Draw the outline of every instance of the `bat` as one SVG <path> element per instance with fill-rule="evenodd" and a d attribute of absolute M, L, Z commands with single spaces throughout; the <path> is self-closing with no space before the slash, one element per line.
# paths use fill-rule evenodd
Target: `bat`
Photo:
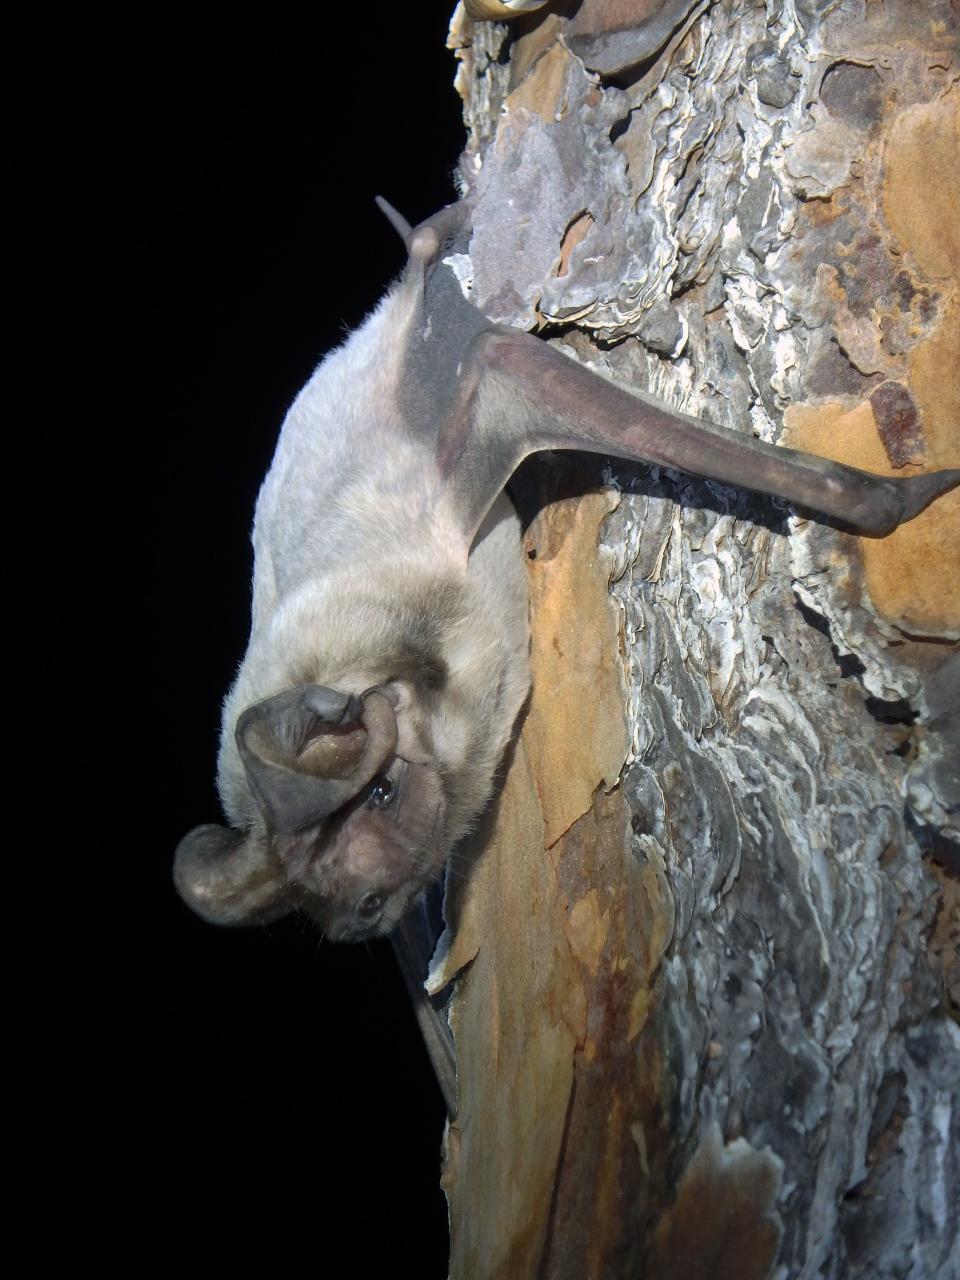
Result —
<path fill-rule="evenodd" d="M 217 783 L 228 826 L 200 825 L 182 839 L 175 856 L 175 885 L 186 903 L 208 921 L 229 925 L 263 923 L 297 910 L 316 919 L 329 939 L 352 942 L 393 932 L 407 979 L 423 971 L 426 933 L 414 907 L 491 798 L 497 769 L 529 689 L 527 600 L 519 521 L 503 489 L 522 459 L 539 450 L 572 449 L 661 465 L 778 497 L 865 534 L 883 536 L 960 482 L 960 468 L 896 479 L 876 476 L 684 415 L 641 392 L 622 388 L 527 332 L 491 323 L 466 297 L 448 255 L 469 249 L 471 202 L 463 199 L 413 228 L 384 201 L 377 200 L 409 250 L 405 273 L 358 330 L 323 360 L 285 418 L 274 458 L 256 503 L 251 638 L 224 706 Z M 432 1011 L 420 1009 L 425 1030 Z"/>

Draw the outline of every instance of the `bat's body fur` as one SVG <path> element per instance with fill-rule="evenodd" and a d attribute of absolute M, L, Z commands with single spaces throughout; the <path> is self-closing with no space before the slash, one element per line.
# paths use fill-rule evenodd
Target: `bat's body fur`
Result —
<path fill-rule="evenodd" d="M 500 760 L 529 687 L 527 600 L 517 518 L 501 490 L 521 459 L 540 448 L 575 448 L 661 463 L 788 498 L 872 533 L 884 534 L 960 481 L 956 470 L 890 481 L 677 414 L 647 396 L 623 391 L 527 334 L 493 326 L 470 304 L 441 260 L 443 249 L 468 228 L 462 204 L 411 230 L 394 215 L 411 253 L 406 273 L 362 327 L 323 361 L 288 413 L 257 507 L 252 628 L 248 650 L 224 708 L 218 786 L 231 829 L 199 827 L 180 843 L 175 874 L 181 893 L 200 914 L 223 924 L 262 921 L 300 907 L 319 920 L 331 938 L 349 940 L 391 932 L 487 803 Z"/>
<path fill-rule="evenodd" d="M 255 560 L 251 632 L 247 652 L 224 705 L 217 785 L 229 825 L 267 843 L 266 820 L 253 792 L 235 740 L 235 726 L 244 709 L 296 685 L 318 684 L 359 696 L 372 687 L 388 687 L 397 707 L 398 757 L 436 768 L 437 808 L 427 847 L 414 850 L 408 878 L 389 896 L 379 932 L 393 927 L 424 882 L 437 876 L 452 845 L 463 835 L 489 798 L 497 768 L 529 686 L 527 595 L 517 516 L 505 495 L 495 502 L 468 555 L 450 489 L 434 462 L 429 429 L 413 435 L 400 411 L 406 330 L 417 320 L 416 297 L 401 285 L 392 290 L 349 340 L 326 357 L 287 413 L 274 458 L 258 497 L 253 536 Z M 320 862 L 301 866 L 302 888 L 311 896 L 337 898 L 336 881 L 349 869 L 329 855 Z M 335 915 L 320 915 L 333 937 L 342 931 Z M 365 885 L 381 885 L 374 867 L 363 871 Z M 369 388 L 370 401 L 357 402 L 356 387 Z M 371 461 L 382 480 L 371 486 Z"/>
<path fill-rule="evenodd" d="M 437 835 L 452 843 L 489 797 L 490 782 L 529 683 L 526 635 L 526 583 L 516 516 L 504 497 L 467 558 L 450 494 L 431 457 L 429 434 L 418 441 L 389 410 L 398 403 L 402 364 L 383 355 L 402 356 L 404 329 L 414 321 L 409 297 L 399 288 L 316 371 L 289 411 L 257 504 L 252 544 L 256 562 L 250 646 L 225 704 L 219 763 L 219 792 L 231 826 L 250 830 L 263 820 L 239 756 L 233 730 L 243 709 L 294 685 L 317 684 L 357 694 L 405 675 L 397 667 L 410 667 L 410 681 L 443 681 L 444 695 L 424 723 L 402 723 L 398 752 L 405 760 L 423 752 L 416 740 L 427 739 L 449 791 L 447 820 Z M 384 411 L 373 417 L 356 409 L 356 385 L 367 385 Z M 395 483 L 370 488 L 370 460 Z M 490 741 L 489 724 L 500 728 Z"/>

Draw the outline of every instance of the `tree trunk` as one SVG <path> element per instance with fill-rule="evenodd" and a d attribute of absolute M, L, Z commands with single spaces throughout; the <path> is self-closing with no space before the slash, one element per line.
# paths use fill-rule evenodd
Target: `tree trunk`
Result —
<path fill-rule="evenodd" d="M 534 515 L 528 529 L 535 687 L 479 857 L 447 879 L 447 950 L 435 963 L 429 987 L 449 991 L 460 1099 L 446 1139 L 453 1278 L 921 1277 L 958 1275 L 958 966 L 960 494 L 955 493 L 885 540 L 862 540 L 745 492 L 618 462 L 605 472 L 559 457 L 528 469 L 517 498 Z M 864 0 L 586 0 L 549 5 L 509 26 L 454 17 L 451 33 L 470 135 L 461 173 L 477 204 L 471 253 L 477 302 L 493 319 L 538 330 L 626 384 L 650 389 L 686 412 L 881 472 L 960 464 L 960 203 L 955 5 Z"/>

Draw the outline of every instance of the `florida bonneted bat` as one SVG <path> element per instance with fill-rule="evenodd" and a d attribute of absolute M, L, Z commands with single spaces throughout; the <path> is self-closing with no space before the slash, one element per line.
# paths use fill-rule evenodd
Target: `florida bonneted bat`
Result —
<path fill-rule="evenodd" d="M 224 706 L 217 784 L 229 827 L 206 825 L 189 832 L 176 851 L 175 880 L 182 897 L 204 918 L 222 924 L 262 923 L 298 909 L 314 917 L 333 940 L 356 941 L 393 930 L 483 809 L 529 684 L 526 586 L 517 518 L 502 490 L 521 460 L 535 451 L 570 448 L 663 465 L 790 500 L 865 533 L 883 536 L 960 482 L 960 469 L 894 479 L 872 475 L 680 414 L 643 393 L 624 390 L 528 333 L 492 324 L 467 300 L 446 254 L 468 249 L 470 201 L 461 201 L 414 228 L 380 202 L 409 248 L 407 270 L 366 322 L 322 362 L 291 408 L 257 503 L 251 637 L 245 657 Z"/>

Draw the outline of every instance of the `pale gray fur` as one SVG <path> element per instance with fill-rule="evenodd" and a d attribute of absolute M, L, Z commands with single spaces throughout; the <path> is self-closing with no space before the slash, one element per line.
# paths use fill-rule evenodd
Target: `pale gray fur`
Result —
<path fill-rule="evenodd" d="M 884 534 L 960 483 L 960 469 L 892 479 L 865 473 L 679 414 L 646 395 L 627 393 L 528 334 L 492 325 L 468 303 L 443 262 L 444 249 L 467 231 L 469 206 L 462 202 L 407 232 L 408 270 L 362 327 L 324 360 L 289 411 L 256 507 L 252 629 L 247 652 L 224 706 L 217 785 L 230 828 L 200 827 L 180 842 L 175 874 L 181 894 L 200 914 L 220 923 L 254 922 L 300 907 L 318 919 L 333 938 L 354 939 L 390 932 L 485 806 L 529 683 L 526 581 L 517 518 L 502 490 L 522 458 L 543 448 L 583 449 L 672 466 L 793 500 L 875 534 Z"/>
<path fill-rule="evenodd" d="M 517 517 L 505 496 L 496 501 L 467 556 L 460 522 L 433 459 L 428 432 L 422 442 L 406 430 L 396 407 L 406 333 L 415 316 L 413 289 L 402 284 L 390 292 L 364 324 L 322 362 L 289 411 L 257 503 L 253 537 L 255 557 L 251 632 L 247 651 L 223 708 L 217 783 L 226 819 L 259 846 L 269 844 L 269 833 L 239 755 L 233 731 L 243 710 L 295 685 L 312 683 L 359 695 L 385 683 L 397 709 L 400 758 L 433 761 L 442 776 L 446 801 L 443 823 L 407 878 L 393 890 L 372 933 L 390 930 L 425 882 L 439 874 L 450 847 L 463 835 L 489 798 L 499 762 L 529 686 L 526 585 Z M 397 650 L 437 645 L 437 655 L 448 671 L 442 697 L 425 702 L 408 683 L 393 679 Z M 203 912 L 204 886 L 183 871 L 177 882 L 194 907 Z M 341 932 L 340 909 L 348 913 L 352 903 L 338 903 L 332 911 L 317 911 L 330 934 Z M 377 458 L 376 482 L 371 482 L 370 458 Z"/>

